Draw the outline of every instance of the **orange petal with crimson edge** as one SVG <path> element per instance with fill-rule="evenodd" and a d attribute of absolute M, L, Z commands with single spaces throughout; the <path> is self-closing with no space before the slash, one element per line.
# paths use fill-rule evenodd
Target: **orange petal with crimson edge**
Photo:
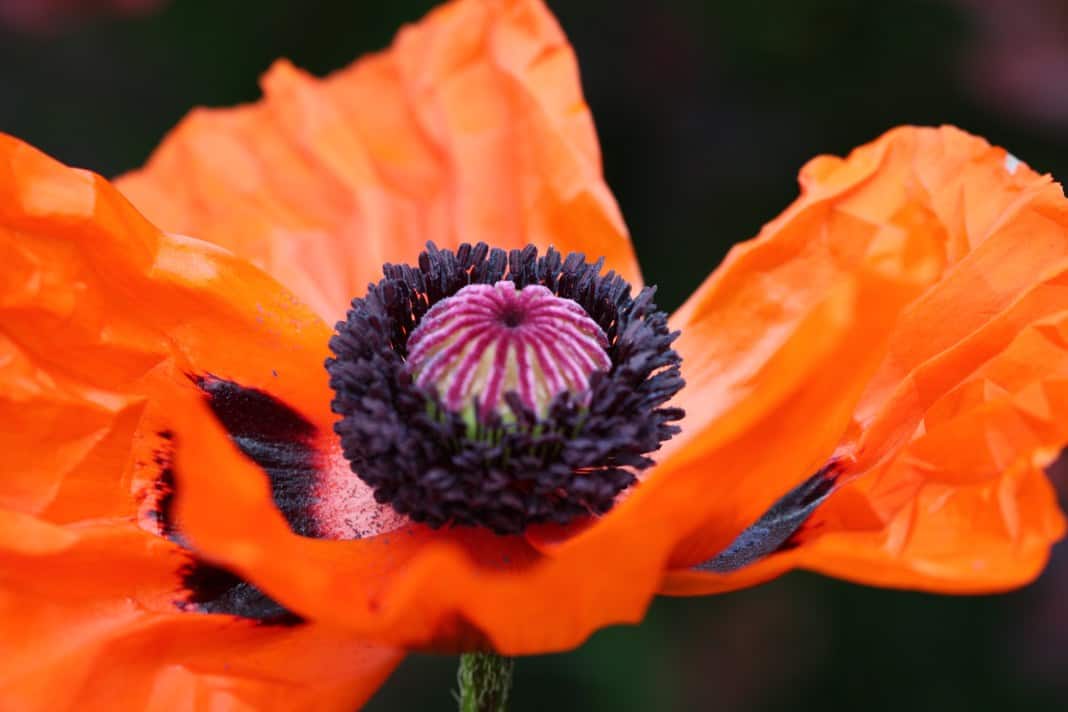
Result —
<path fill-rule="evenodd" d="M 190 559 L 175 544 L 149 531 L 145 508 L 162 465 L 153 459 L 176 412 L 202 406 L 187 372 L 210 371 L 266 387 L 314 413 L 328 392 L 321 366 L 328 331 L 323 323 L 268 277 L 215 245 L 163 234 L 146 222 L 105 180 L 87 172 L 69 169 L 13 138 L 0 134 L 0 417 L 7 425 L 0 434 L 0 569 L 0 708 L 167 709 L 190 705 L 266 709 L 296 700 L 331 709 L 349 709 L 369 696 L 401 658 L 398 650 L 356 644 L 348 634 L 317 625 L 260 626 L 231 617 L 178 611 L 180 568 Z"/>
<path fill-rule="evenodd" d="M 945 258 L 922 294 L 903 311 L 890 337 L 890 348 L 857 405 L 852 423 L 836 447 L 843 469 L 834 494 L 814 511 L 803 529 L 789 540 L 791 550 L 731 572 L 672 571 L 664 586 L 665 593 L 699 594 L 746 586 L 797 565 L 864 582 L 947 591 L 999 590 L 1024 583 L 1037 575 L 1065 526 L 1054 495 L 1040 468 L 1068 439 L 1062 386 L 1068 363 L 1059 334 L 1068 292 L 1068 205 L 1059 186 L 979 139 L 951 129 L 898 129 L 845 159 L 817 158 L 802 174 L 804 194 L 787 214 L 825 194 L 848 188 L 833 200 L 829 218 L 842 213 L 875 225 L 895 239 L 894 231 L 935 245 Z M 781 220 L 758 239 L 775 241 Z M 812 235 L 829 232 L 822 222 L 815 224 Z M 698 563 L 697 552 L 690 552 L 688 563 Z M 859 169 L 877 164 L 877 172 Z M 705 546 L 705 558 L 717 552 Z"/>
<path fill-rule="evenodd" d="M 388 51 L 366 57 L 320 81 L 282 61 L 274 65 L 263 79 L 264 98 L 258 103 L 233 109 L 194 111 L 166 138 L 144 169 L 119 179 L 119 188 L 159 226 L 219 243 L 271 273 L 331 323 L 342 316 L 350 300 L 380 278 L 384 262 L 411 262 L 429 239 L 444 248 L 481 241 L 508 249 L 529 244 L 605 257 L 608 265 L 637 285 L 640 275 L 622 217 L 602 177 L 600 154 L 589 110 L 583 98 L 574 54 L 556 21 L 539 0 L 459 0 L 438 8 L 418 23 L 404 28 Z"/>
<path fill-rule="evenodd" d="M 183 559 L 174 545 L 127 523 L 95 524 L 71 529 L 0 509 L 0 559 L 6 584 L 0 589 L 0 702 L 2 709 L 97 710 L 133 709 L 166 711 L 180 709 L 257 710 L 323 709 L 348 712 L 368 699 L 402 658 L 402 651 L 360 644 L 344 633 L 320 625 L 272 626 L 226 616 L 177 611 L 171 603 L 177 582 L 174 566 Z M 32 536 L 33 551 L 26 546 Z"/>

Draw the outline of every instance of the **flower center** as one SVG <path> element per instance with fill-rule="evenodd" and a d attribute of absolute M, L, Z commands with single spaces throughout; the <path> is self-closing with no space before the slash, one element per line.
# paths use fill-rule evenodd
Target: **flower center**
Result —
<path fill-rule="evenodd" d="M 557 296 L 543 285 L 528 285 L 519 290 L 513 282 L 501 280 L 492 285 L 472 284 L 434 305 L 407 339 L 408 367 L 419 387 L 436 390 L 445 408 L 484 420 L 493 413 L 505 419 L 515 415 L 505 408 L 505 394 L 515 393 L 522 405 L 540 418 L 546 417 L 551 401 L 564 391 L 572 393 L 581 405 L 589 404 L 589 377 L 596 371 L 609 371 L 608 340 L 600 326 L 575 301 Z"/>
<path fill-rule="evenodd" d="M 625 279 L 576 253 L 565 256 L 551 248 L 541 257 L 533 246 L 507 252 L 481 244 L 461 244 L 455 252 L 430 245 L 414 265 L 384 265 L 383 279 L 357 298 L 329 344 L 334 356 L 325 363 L 335 395 L 331 408 L 341 417 L 334 427 L 353 472 L 371 487 L 378 503 L 389 503 L 398 514 L 431 526 L 482 526 L 500 534 L 517 534 L 536 522 L 565 524 L 577 518 L 604 514 L 653 462 L 649 455 L 676 432 L 683 412 L 666 404 L 683 385 L 667 317 L 653 302 L 654 288 L 644 287 L 634 296 Z"/>

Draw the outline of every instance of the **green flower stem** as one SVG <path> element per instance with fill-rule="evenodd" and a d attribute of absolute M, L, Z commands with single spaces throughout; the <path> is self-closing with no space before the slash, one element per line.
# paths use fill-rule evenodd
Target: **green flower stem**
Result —
<path fill-rule="evenodd" d="M 511 686 L 514 666 L 514 660 L 491 653 L 474 652 L 461 654 L 457 678 L 459 689 L 459 712 L 506 712 L 508 708 L 508 699 Z"/>

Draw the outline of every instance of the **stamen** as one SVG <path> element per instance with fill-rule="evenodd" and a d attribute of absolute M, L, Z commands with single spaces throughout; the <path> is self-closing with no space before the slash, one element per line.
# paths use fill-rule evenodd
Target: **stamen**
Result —
<path fill-rule="evenodd" d="M 606 334 L 575 301 L 557 296 L 543 285 L 527 285 L 520 291 L 513 282 L 502 280 L 492 285 L 472 284 L 432 306 L 408 339 L 408 367 L 418 385 L 428 390 L 436 389 L 445 407 L 457 413 L 473 407 L 482 421 L 494 413 L 506 419 L 511 412 L 504 409 L 506 394 L 515 391 L 524 407 L 544 418 L 553 399 L 565 390 L 573 394 L 579 404 L 588 405 L 590 377 L 595 371 L 606 371 L 611 367 Z"/>
<path fill-rule="evenodd" d="M 329 345 L 335 356 L 325 362 L 335 394 L 331 408 L 341 417 L 334 427 L 353 472 L 373 489 L 376 502 L 389 503 L 398 515 L 432 526 L 484 526 L 500 534 L 517 534 L 534 523 L 566 523 L 580 517 L 602 515 L 653 461 L 649 455 L 677 432 L 681 411 L 666 404 L 683 385 L 666 314 L 656 308 L 651 286 L 632 296 L 629 284 L 614 272 L 601 273 L 603 261 L 588 262 L 581 254 L 563 255 L 551 248 L 541 257 L 533 246 L 507 252 L 480 244 L 463 244 L 454 252 L 429 245 L 415 265 L 384 265 L 384 278 L 355 300 Z"/>

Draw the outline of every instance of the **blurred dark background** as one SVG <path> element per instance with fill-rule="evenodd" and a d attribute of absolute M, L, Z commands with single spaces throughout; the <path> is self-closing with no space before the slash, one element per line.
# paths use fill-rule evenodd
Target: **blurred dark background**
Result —
<path fill-rule="evenodd" d="M 796 195 L 796 172 L 808 157 L 825 152 L 841 154 L 900 123 L 954 123 L 1005 147 L 1040 171 L 1068 177 L 1068 3 L 1051 0 L 762 0 L 723 2 L 708 0 L 550 2 L 577 51 L 603 147 L 606 174 L 631 228 L 647 281 L 661 285 L 661 305 L 675 308 L 736 241 L 750 237 Z M 757 589 L 720 597 L 657 600 L 643 625 L 604 630 L 576 652 L 519 661 L 513 709 L 785 711 L 808 710 L 1068 710 L 1068 553 L 1062 547 L 1038 584 L 1005 596 L 957 598 L 874 590 L 799 573 Z M 0 127 L 71 163 L 111 176 L 140 165 L 167 129 L 194 105 L 227 105 L 257 98 L 257 76 L 280 55 L 317 74 L 340 68 L 362 53 L 385 47 L 398 26 L 421 16 L 432 3 L 404 0 L 389 3 L 277 0 L 243 3 L 200 0 L 0 0 Z M 413 655 L 377 695 L 369 710 L 449 709 L 455 659 Z"/>

